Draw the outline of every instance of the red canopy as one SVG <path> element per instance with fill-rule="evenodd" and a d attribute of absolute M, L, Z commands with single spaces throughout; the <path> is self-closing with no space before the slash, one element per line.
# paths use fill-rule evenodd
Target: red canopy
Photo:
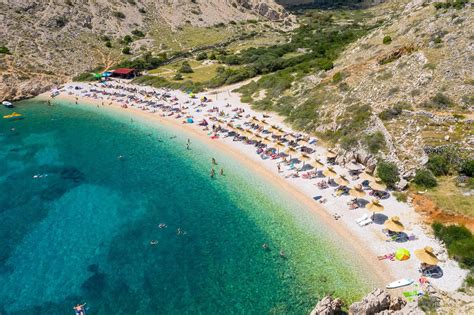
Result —
<path fill-rule="evenodd" d="M 118 68 L 120 69 L 116 69 L 112 72 L 114 72 L 114 74 L 125 75 L 129 75 L 134 73 L 135 71 L 135 69 L 129 68 Z"/>

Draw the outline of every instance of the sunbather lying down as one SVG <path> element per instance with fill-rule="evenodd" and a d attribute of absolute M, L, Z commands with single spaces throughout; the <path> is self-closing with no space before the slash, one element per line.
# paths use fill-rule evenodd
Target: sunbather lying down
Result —
<path fill-rule="evenodd" d="M 390 259 L 388 260 L 394 261 L 395 259 L 395 253 L 388 253 L 390 254 L 386 254 L 381 256 L 377 256 L 378 259 L 381 260 Z"/>

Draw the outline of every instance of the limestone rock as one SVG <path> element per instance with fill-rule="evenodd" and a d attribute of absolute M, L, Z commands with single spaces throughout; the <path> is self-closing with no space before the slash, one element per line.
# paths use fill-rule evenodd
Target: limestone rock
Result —
<path fill-rule="evenodd" d="M 326 296 L 320 301 L 318 303 L 315 308 L 311 311 L 310 315 L 332 315 L 340 313 L 343 304 L 341 300 L 337 298 L 338 299 L 334 299 L 330 296 Z"/>
<path fill-rule="evenodd" d="M 349 314 L 356 315 L 374 314 L 380 312 L 384 310 L 388 310 L 390 306 L 391 298 L 389 294 L 386 290 L 379 289 L 375 289 L 375 290 L 368 294 L 362 301 L 353 303 L 349 308 Z"/>

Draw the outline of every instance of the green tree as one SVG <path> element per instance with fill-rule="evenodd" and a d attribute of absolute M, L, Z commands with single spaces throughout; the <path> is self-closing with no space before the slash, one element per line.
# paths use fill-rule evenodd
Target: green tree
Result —
<path fill-rule="evenodd" d="M 6 46 L 0 46 L 0 54 L 11 54 L 9 50 Z"/>
<path fill-rule="evenodd" d="M 173 80 L 178 80 L 176 81 L 183 80 L 183 77 L 181 73 L 178 72 L 174 75 Z"/>
<path fill-rule="evenodd" d="M 432 188 L 437 186 L 437 181 L 433 174 L 430 170 L 426 169 L 420 169 L 416 171 L 416 173 L 413 182 L 418 185 L 427 188 Z"/>
<path fill-rule="evenodd" d="M 428 170 L 429 170 L 436 176 L 440 176 L 447 175 L 449 172 L 449 164 L 445 156 L 438 154 L 433 154 L 429 156 L 429 159 L 426 166 Z"/>
<path fill-rule="evenodd" d="M 186 61 L 184 61 L 181 66 L 179 70 L 178 71 L 182 73 L 192 73 L 194 72 L 191 67 L 190 64 Z"/>
<path fill-rule="evenodd" d="M 387 36 L 384 36 L 383 40 L 383 44 L 387 45 L 391 43 L 392 41 L 391 37 L 389 35 L 385 35 Z"/>
<path fill-rule="evenodd" d="M 470 177 L 474 177 L 474 159 L 470 159 L 463 162 L 461 166 L 461 173 L 465 174 L 465 175 Z"/>
<path fill-rule="evenodd" d="M 122 51 L 123 54 L 131 54 L 131 50 L 130 47 L 127 46 L 123 48 Z"/>
<path fill-rule="evenodd" d="M 200 53 L 196 56 L 196 60 L 200 61 L 203 60 L 207 59 L 208 57 L 206 52 L 202 52 Z"/>
<path fill-rule="evenodd" d="M 399 181 L 399 171 L 397 165 L 391 162 L 381 161 L 377 164 L 377 176 L 385 183 L 389 186 L 392 187 Z"/>
<path fill-rule="evenodd" d="M 122 41 L 123 43 L 128 45 L 129 44 L 133 42 L 133 38 L 129 35 L 128 35 L 124 36 L 124 37 Z"/>

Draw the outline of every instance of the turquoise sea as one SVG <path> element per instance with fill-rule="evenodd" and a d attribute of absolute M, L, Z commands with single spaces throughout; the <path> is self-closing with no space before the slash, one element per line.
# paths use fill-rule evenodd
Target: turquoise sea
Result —
<path fill-rule="evenodd" d="M 145 121 L 132 120 L 127 113 L 117 114 L 102 108 L 64 103 L 47 106 L 43 101 L 31 100 L 17 103 L 15 110 L 26 118 L 16 121 L 0 120 L 0 314 L 73 314 L 72 306 L 86 301 L 89 314 L 307 314 L 323 294 L 332 293 L 349 301 L 360 297 L 374 286 L 376 282 L 354 252 L 314 215 L 293 200 L 291 196 L 252 172 L 224 152 L 218 152 L 191 137 L 191 150 L 186 149 L 187 134 Z M 213 156 L 226 174 L 213 179 L 208 176 Z M 1 116 L 12 112 L 5 108 L 0 108 Z M 285 259 L 279 256 L 280 249 L 285 252 Z M 268 251 L 262 248 L 263 243 L 270 245 Z M 150 245 L 151 240 L 159 241 L 156 245 Z"/>

